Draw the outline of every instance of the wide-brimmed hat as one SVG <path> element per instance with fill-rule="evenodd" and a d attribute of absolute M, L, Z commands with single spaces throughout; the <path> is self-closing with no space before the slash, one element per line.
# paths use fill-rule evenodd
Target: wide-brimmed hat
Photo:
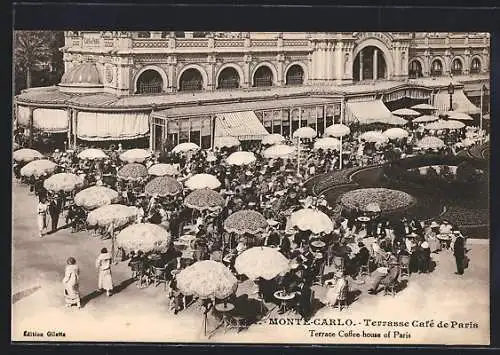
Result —
<path fill-rule="evenodd" d="M 439 225 L 436 221 L 432 221 L 432 223 L 430 225 L 431 228 L 435 228 L 439 227 Z"/>
<path fill-rule="evenodd" d="M 425 240 L 421 245 L 422 248 L 427 249 L 429 248 L 429 245 Z"/>

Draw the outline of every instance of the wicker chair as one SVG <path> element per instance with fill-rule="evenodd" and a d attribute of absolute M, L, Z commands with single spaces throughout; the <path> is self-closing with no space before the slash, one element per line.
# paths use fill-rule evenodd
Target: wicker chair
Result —
<path fill-rule="evenodd" d="M 348 301 L 349 287 L 347 283 L 346 283 L 344 287 L 340 290 L 340 293 L 334 306 L 334 308 L 339 308 L 339 311 L 342 311 L 343 307 L 347 309 L 349 305 L 348 306 Z"/>
<path fill-rule="evenodd" d="M 164 283 L 166 288 L 167 283 L 166 276 L 166 268 L 161 268 L 153 266 L 151 268 L 151 278 L 156 288 L 159 284 Z"/>

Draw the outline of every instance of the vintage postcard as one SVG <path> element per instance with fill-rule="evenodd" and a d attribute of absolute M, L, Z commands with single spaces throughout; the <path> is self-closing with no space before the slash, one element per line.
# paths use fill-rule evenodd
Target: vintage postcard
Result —
<path fill-rule="evenodd" d="M 490 34 L 472 32 L 253 32 L 14 31 L 14 68 L 12 190 L 12 342 L 102 342 L 338 344 L 415 344 L 486 345 L 490 344 L 489 155 L 490 127 Z"/>

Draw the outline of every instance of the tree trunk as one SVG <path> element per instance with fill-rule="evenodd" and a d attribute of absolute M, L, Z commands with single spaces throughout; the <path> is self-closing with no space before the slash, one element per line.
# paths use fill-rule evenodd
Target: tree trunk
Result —
<path fill-rule="evenodd" d="M 26 75 L 26 87 L 27 89 L 31 88 L 32 81 L 32 77 L 31 68 L 27 68 Z"/>

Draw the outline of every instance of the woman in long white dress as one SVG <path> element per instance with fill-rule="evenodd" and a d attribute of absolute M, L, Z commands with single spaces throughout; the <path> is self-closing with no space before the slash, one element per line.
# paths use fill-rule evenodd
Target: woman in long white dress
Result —
<path fill-rule="evenodd" d="M 37 218 L 39 233 L 39 237 L 42 238 L 46 233 L 47 224 L 48 204 L 45 199 L 40 199 L 40 200 L 37 207 Z"/>
<path fill-rule="evenodd" d="M 335 278 L 325 281 L 325 286 L 329 286 L 326 296 L 326 304 L 331 307 L 334 307 L 342 293 L 348 285 L 348 283 L 345 277 L 342 272 L 337 272 L 334 277 Z"/>
<path fill-rule="evenodd" d="M 67 260 L 67 264 L 65 270 L 65 274 L 64 278 L 62 282 L 64 286 L 64 292 L 66 307 L 70 307 L 76 305 L 79 309 L 81 306 L 80 302 L 79 281 L 79 268 L 74 257 L 69 257 Z"/>
<path fill-rule="evenodd" d="M 110 296 L 113 289 L 113 284 L 111 271 L 112 255 L 108 252 L 107 248 L 102 248 L 101 253 L 98 257 L 96 261 L 96 267 L 99 271 L 98 276 L 98 290 L 105 290 L 108 297 Z"/>

